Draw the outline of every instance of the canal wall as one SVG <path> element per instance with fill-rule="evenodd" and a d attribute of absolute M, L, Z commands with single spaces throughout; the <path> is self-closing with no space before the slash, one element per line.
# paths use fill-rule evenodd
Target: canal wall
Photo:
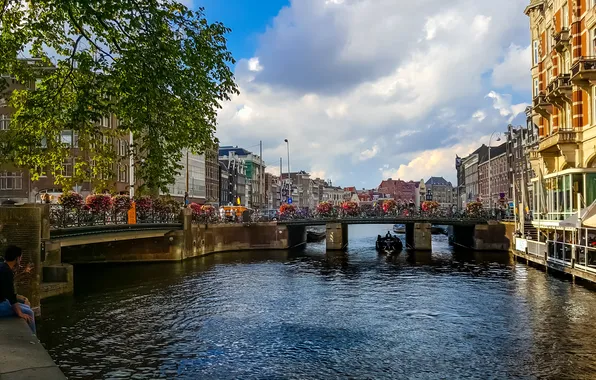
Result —
<path fill-rule="evenodd" d="M 490 221 L 486 224 L 470 225 L 454 225 L 449 230 L 450 240 L 454 245 L 477 251 L 497 251 L 508 252 L 514 245 L 514 238 L 515 226 L 513 222 L 496 222 Z"/>
<path fill-rule="evenodd" d="M 32 379 L 59 380 L 67 379 L 56 365 L 40 342 L 30 329 L 24 320 L 16 317 L 11 317 L 7 318 L 0 318 L 0 380 Z"/>

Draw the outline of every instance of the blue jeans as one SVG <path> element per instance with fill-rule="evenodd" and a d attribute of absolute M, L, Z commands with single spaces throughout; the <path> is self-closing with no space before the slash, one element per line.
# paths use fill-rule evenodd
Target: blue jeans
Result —
<path fill-rule="evenodd" d="M 4 300 L 6 301 L 0 302 L 0 317 L 9 317 L 16 316 L 12 306 L 8 300 Z M 17 303 L 21 309 L 22 313 L 31 316 L 33 322 L 28 322 L 29 326 L 34 334 L 36 333 L 36 328 L 35 324 L 34 313 L 30 307 L 21 303 Z"/>

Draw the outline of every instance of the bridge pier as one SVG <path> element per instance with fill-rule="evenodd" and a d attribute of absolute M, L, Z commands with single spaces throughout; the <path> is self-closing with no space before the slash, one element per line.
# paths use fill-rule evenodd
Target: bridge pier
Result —
<path fill-rule="evenodd" d="M 413 250 L 420 251 L 428 251 L 432 250 L 432 239 L 431 229 L 432 225 L 429 223 L 406 223 L 406 248 Z"/>
<path fill-rule="evenodd" d="M 346 249 L 348 244 L 348 224 L 344 223 L 326 223 L 326 249 L 329 251 L 340 251 Z"/>

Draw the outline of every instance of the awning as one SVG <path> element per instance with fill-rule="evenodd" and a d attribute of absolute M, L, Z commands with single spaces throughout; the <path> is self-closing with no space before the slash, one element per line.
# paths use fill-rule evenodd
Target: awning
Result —
<path fill-rule="evenodd" d="M 581 223 L 579 223 L 578 217 L 578 213 L 574 213 L 573 215 L 559 223 L 559 226 L 564 227 L 573 227 L 577 228 L 584 227 L 596 227 L 596 200 L 591 204 L 585 208 L 580 211 L 581 219 Z"/>

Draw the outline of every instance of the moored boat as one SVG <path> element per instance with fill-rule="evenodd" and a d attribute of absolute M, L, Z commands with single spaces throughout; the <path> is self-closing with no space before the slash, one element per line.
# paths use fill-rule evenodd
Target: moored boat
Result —
<path fill-rule="evenodd" d="M 319 231 L 307 230 L 307 242 L 318 242 L 325 239 L 327 233 L 323 231 Z"/>

